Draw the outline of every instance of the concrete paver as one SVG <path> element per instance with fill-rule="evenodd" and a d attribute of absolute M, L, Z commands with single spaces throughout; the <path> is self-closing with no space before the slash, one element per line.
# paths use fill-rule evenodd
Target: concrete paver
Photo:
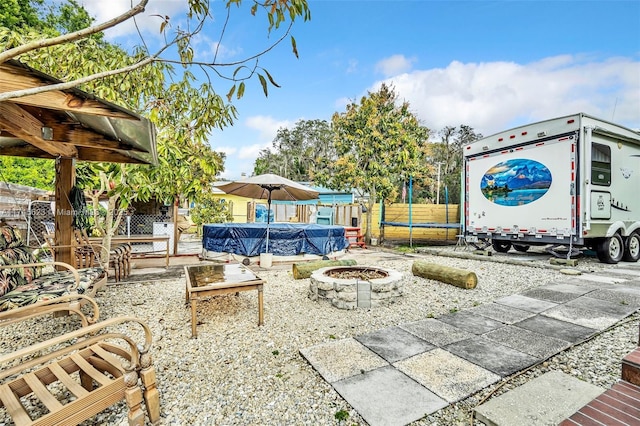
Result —
<path fill-rule="evenodd" d="M 540 359 L 545 359 L 569 347 L 571 344 L 567 341 L 547 336 L 515 326 L 507 326 L 487 333 L 483 336 L 488 339 L 509 347 L 516 350 L 530 355 Z"/>
<path fill-rule="evenodd" d="M 469 312 L 487 317 L 505 324 L 511 324 L 518 322 L 535 315 L 534 313 L 527 311 L 496 303 L 489 303 L 476 307 L 470 308 Z"/>
<path fill-rule="evenodd" d="M 640 305 L 640 264 L 609 274 L 595 273 L 566 277 L 542 287 L 500 298 L 493 302 L 450 314 L 399 325 L 347 339 L 319 344 L 299 351 L 307 360 L 370 425 L 405 425 L 469 396 L 500 380 L 552 356 L 576 343 L 582 342 L 633 313 Z M 476 409 L 477 418 L 489 425 L 538 425 L 555 424 L 568 417 L 605 390 L 558 372 L 550 372 L 522 386 L 490 400 Z"/>
<path fill-rule="evenodd" d="M 574 299 L 580 296 L 580 294 L 573 293 L 564 291 L 559 291 L 551 289 L 547 287 L 533 289 L 520 294 L 524 296 L 556 303 L 565 303 Z"/>
<path fill-rule="evenodd" d="M 446 323 L 440 321 L 436 319 L 431 318 L 410 323 L 402 324 L 399 327 L 436 346 L 440 347 L 459 341 L 467 339 L 473 336 L 473 334 Z"/>
<path fill-rule="evenodd" d="M 545 301 L 530 297 L 524 296 L 519 294 L 515 294 L 495 300 L 496 303 L 527 311 L 535 313 L 538 313 L 559 305 L 556 303 Z"/>
<path fill-rule="evenodd" d="M 600 275 L 593 273 L 589 274 L 584 274 L 576 277 L 583 280 L 596 282 L 608 284 L 617 284 L 625 281 L 627 279 L 623 277 L 612 277 L 608 275 Z"/>
<path fill-rule="evenodd" d="M 475 409 L 476 417 L 484 423 L 493 426 L 510 426 L 514 425 L 527 426 L 556 425 L 602 393 L 604 389 L 585 382 L 561 372 L 551 371 L 509 392 L 488 401 Z"/>
<path fill-rule="evenodd" d="M 500 344 L 480 336 L 477 336 L 470 339 L 448 345 L 444 349 L 458 356 L 497 374 L 503 377 L 505 377 L 530 366 L 540 361 L 540 359 Z"/>
<path fill-rule="evenodd" d="M 500 380 L 500 376 L 470 362 L 454 355 L 447 351 L 438 348 L 395 363 L 395 367 L 442 398 L 452 403 L 462 399 Z"/>
<path fill-rule="evenodd" d="M 435 346 L 398 327 L 391 327 L 371 333 L 356 336 L 356 340 L 370 349 L 388 362 L 392 363 L 424 352 L 435 348 Z"/>
<path fill-rule="evenodd" d="M 566 322 L 589 328 L 596 330 L 604 330 L 620 320 L 615 316 L 610 315 L 599 311 L 563 305 L 551 309 L 542 313 L 541 315 Z"/>
<path fill-rule="evenodd" d="M 560 292 L 564 292 L 574 294 L 577 296 L 580 296 L 597 289 L 602 288 L 601 284 L 596 285 L 590 284 L 582 280 L 576 279 L 575 282 L 572 280 L 564 279 L 564 280 L 549 284 L 541 288 L 543 288 Z"/>
<path fill-rule="evenodd" d="M 392 366 L 387 366 L 370 371 L 333 383 L 335 389 L 364 419 L 371 426 L 400 426 L 408 424 L 445 407 L 448 403 Z"/>
<path fill-rule="evenodd" d="M 389 365 L 388 363 L 372 351 L 355 340 L 350 338 L 320 344 L 299 350 L 300 352 L 327 382 L 331 383 L 378 368 Z"/>
<path fill-rule="evenodd" d="M 587 295 L 578 298 L 566 304 L 568 306 L 602 312 L 616 317 L 620 320 L 630 315 L 635 311 L 635 307 L 622 303 L 617 303 L 596 298 L 592 298 Z"/>
<path fill-rule="evenodd" d="M 537 315 L 515 324 L 515 326 L 539 333 L 548 336 L 567 341 L 571 343 L 577 343 L 584 340 L 597 332 L 597 330 L 541 315 Z"/>
<path fill-rule="evenodd" d="M 623 305 L 627 305 L 635 309 L 640 308 L 640 291 L 636 294 L 628 290 L 634 290 L 636 289 L 626 287 L 627 291 L 624 291 L 624 288 L 616 289 L 608 289 L 596 290 L 590 293 L 589 292 L 589 297 L 597 299 L 604 300 Z"/>
<path fill-rule="evenodd" d="M 479 335 L 504 326 L 505 324 L 499 321 L 494 320 L 490 318 L 474 314 L 473 312 L 465 310 L 466 311 L 461 311 L 451 314 L 444 315 L 438 318 L 438 320 L 449 324 L 471 333 Z"/>

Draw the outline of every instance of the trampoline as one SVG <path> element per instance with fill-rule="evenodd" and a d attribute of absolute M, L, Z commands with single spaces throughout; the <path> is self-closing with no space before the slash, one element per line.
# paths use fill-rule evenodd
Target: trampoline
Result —
<path fill-rule="evenodd" d="M 334 252 L 346 249 L 348 245 L 343 226 L 291 223 L 270 223 L 269 228 L 269 252 L 276 256 L 290 256 L 308 254 L 324 256 Z M 203 249 L 211 252 L 230 253 L 251 257 L 266 253 L 266 243 L 267 227 L 266 223 L 225 223 L 223 224 L 208 224 L 203 226 Z"/>

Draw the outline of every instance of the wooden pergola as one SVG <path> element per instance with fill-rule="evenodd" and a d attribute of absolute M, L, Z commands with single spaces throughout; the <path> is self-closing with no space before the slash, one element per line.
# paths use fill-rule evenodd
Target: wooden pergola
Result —
<path fill-rule="evenodd" d="M 68 194 L 75 182 L 75 160 L 86 161 L 157 164 L 157 156 L 154 126 L 149 120 L 120 106 L 100 99 L 84 91 L 73 88 L 61 90 L 51 90 L 28 96 L 11 99 L 0 103 L 0 155 L 54 159 L 56 163 L 55 204 L 55 237 L 58 244 L 70 246 L 73 238 L 72 221 L 72 210 Z M 14 60 L 0 63 L 0 93 L 32 88 L 49 86 L 61 81 Z M 71 248 L 58 250 L 57 260 L 72 263 Z"/>

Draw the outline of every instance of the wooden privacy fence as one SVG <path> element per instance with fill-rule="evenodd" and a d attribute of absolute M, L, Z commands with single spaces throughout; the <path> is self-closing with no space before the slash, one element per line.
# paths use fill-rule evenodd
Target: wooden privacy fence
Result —
<path fill-rule="evenodd" d="M 455 241 L 456 235 L 460 234 L 460 209 L 458 204 L 411 204 L 411 229 L 409 225 L 409 204 L 394 204 L 384 206 L 383 216 L 380 215 L 380 204 L 374 204 L 372 215 L 372 225 L 371 236 L 379 241 L 407 241 L 411 239 L 416 242 L 423 241 L 437 241 L 450 240 Z M 309 223 L 316 223 L 315 218 L 320 207 L 330 207 L 333 211 L 333 224 L 349 227 L 360 227 L 363 234 L 366 229 L 366 213 L 362 212 L 362 206 L 358 204 L 344 204 L 329 206 L 302 204 L 272 204 L 271 208 L 274 213 L 274 222 Z M 247 222 L 255 222 L 256 201 L 247 202 Z M 382 220 L 383 226 L 379 226 Z"/>
<path fill-rule="evenodd" d="M 271 209 L 274 213 L 273 222 L 280 222 L 303 223 L 316 223 L 315 219 L 320 207 L 326 207 L 331 208 L 333 212 L 333 224 L 349 227 L 357 227 L 361 226 L 363 217 L 361 206 L 358 204 L 321 205 L 309 204 L 275 204 L 271 203 Z M 256 212 L 256 201 L 251 201 L 247 203 L 247 223 L 255 222 Z"/>
<path fill-rule="evenodd" d="M 392 240 L 397 241 L 407 241 L 411 238 L 414 242 L 434 240 L 434 241 L 455 240 L 456 235 L 460 234 L 460 210 L 458 204 L 411 204 L 411 227 L 409 227 L 409 204 L 394 204 L 385 206 L 381 216 L 380 211 L 380 204 L 375 204 L 372 213 L 372 238 L 377 238 L 379 242 Z M 381 221 L 383 225 L 379 226 Z"/>

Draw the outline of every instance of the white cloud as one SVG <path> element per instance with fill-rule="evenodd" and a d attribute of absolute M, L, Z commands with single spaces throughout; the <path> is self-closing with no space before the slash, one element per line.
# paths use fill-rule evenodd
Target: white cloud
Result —
<path fill-rule="evenodd" d="M 169 23 L 173 26 L 179 25 L 178 16 L 183 16 L 183 14 L 188 8 L 188 4 L 187 0 L 153 0 L 148 3 L 143 13 L 136 15 L 135 20 L 139 28 L 143 33 L 147 33 L 159 36 L 159 31 L 163 18 L 167 15 L 170 19 Z M 129 10 L 139 2 L 138 0 L 112 0 L 106 1 L 84 0 L 82 4 L 92 17 L 96 18 L 96 23 L 101 23 L 118 16 Z M 110 40 L 122 36 L 137 34 L 133 18 L 105 31 L 105 36 Z"/>
<path fill-rule="evenodd" d="M 334 104 L 336 109 L 336 111 L 342 112 L 346 110 L 346 106 L 355 101 L 346 97 L 342 97 L 338 99 L 337 99 Z"/>
<path fill-rule="evenodd" d="M 358 61 L 354 59 L 350 59 L 348 62 L 346 72 L 348 74 L 352 74 L 358 71 Z"/>
<path fill-rule="evenodd" d="M 212 149 L 217 152 L 221 152 L 225 154 L 227 157 L 231 155 L 233 155 L 239 150 L 235 147 L 227 146 L 216 146 L 212 147 Z"/>
<path fill-rule="evenodd" d="M 377 63 L 375 67 L 376 71 L 382 74 L 386 77 L 388 77 L 409 71 L 412 67 L 412 65 L 416 60 L 416 58 L 408 58 L 403 55 L 396 54 L 382 60 Z"/>
<path fill-rule="evenodd" d="M 278 129 L 292 127 L 294 123 L 288 120 L 277 120 L 269 116 L 258 115 L 258 116 L 249 117 L 244 124 L 248 127 L 258 131 L 260 140 L 265 142 L 269 146 L 277 134 Z"/>
<path fill-rule="evenodd" d="M 627 58 L 612 58 L 600 61 L 578 56 L 562 55 L 523 65 L 511 62 L 469 63 L 452 62 L 445 68 L 432 69 L 400 74 L 386 80 L 394 86 L 400 98 L 409 102 L 413 111 L 430 129 L 437 131 L 447 126 L 469 125 L 486 136 L 522 124 L 582 112 L 634 128 L 640 127 L 640 62 Z M 377 82 L 369 91 L 375 91 L 382 82 Z"/>

